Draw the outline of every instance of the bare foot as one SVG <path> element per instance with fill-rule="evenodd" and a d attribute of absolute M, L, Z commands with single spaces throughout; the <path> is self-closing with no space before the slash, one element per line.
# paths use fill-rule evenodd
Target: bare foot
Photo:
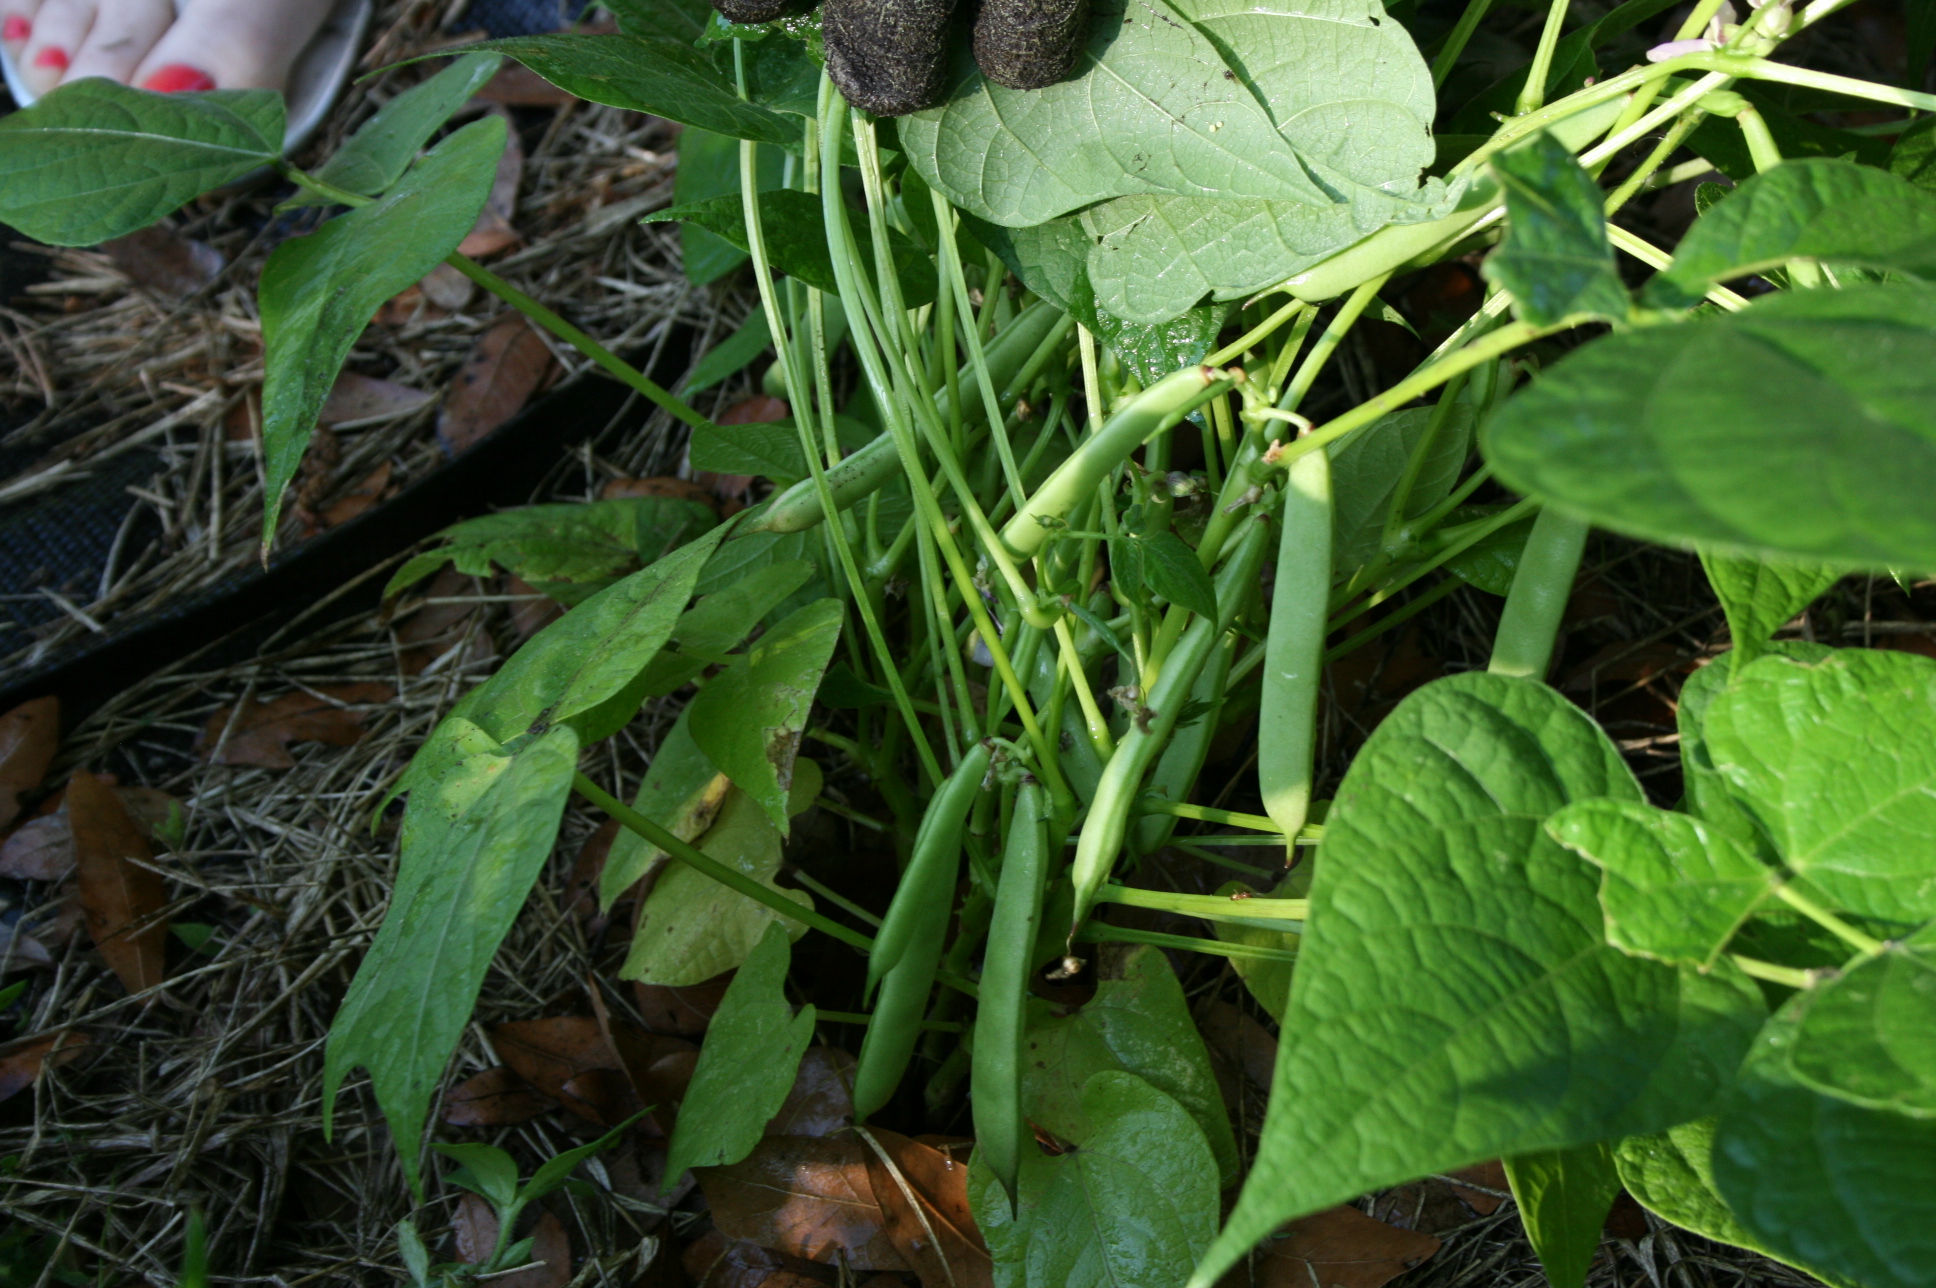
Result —
<path fill-rule="evenodd" d="M 179 15 L 174 0 L 0 0 L 0 39 L 29 89 L 38 97 L 71 80 L 95 75 L 162 92 L 239 88 L 284 88 L 294 61 L 315 34 L 330 10 L 330 0 L 180 0 Z"/>

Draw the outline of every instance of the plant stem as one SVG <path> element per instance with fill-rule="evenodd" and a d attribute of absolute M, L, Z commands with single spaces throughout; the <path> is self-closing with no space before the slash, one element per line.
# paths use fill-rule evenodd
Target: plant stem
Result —
<path fill-rule="evenodd" d="M 1610 223 L 1606 226 L 1610 242 L 1615 248 L 1623 251 L 1657 270 L 1664 270 L 1672 263 L 1672 257 L 1623 228 Z M 1726 287 L 1716 284 L 1710 286 L 1705 293 L 1707 298 L 1728 311 L 1737 311 L 1747 306 L 1748 300 Z"/>
<path fill-rule="evenodd" d="M 1098 891 L 1097 901 L 1241 924 L 1262 921 L 1289 921 L 1301 924 L 1309 915 L 1309 902 L 1305 899 L 1291 899 L 1197 895 L 1146 890 L 1108 882 Z"/>
<path fill-rule="evenodd" d="M 1747 975 L 1801 991 L 1811 987 L 1814 981 L 1810 972 L 1763 961 L 1738 954 L 1729 953 L 1728 958 Z"/>
<path fill-rule="evenodd" d="M 1269 817 L 1180 802 L 1168 801 L 1156 796 L 1146 796 L 1135 802 L 1135 812 L 1140 815 L 1165 815 L 1244 828 L 1281 837 L 1283 833 L 1276 823 Z"/>
<path fill-rule="evenodd" d="M 1517 101 L 1515 115 L 1524 115 L 1538 110 L 1544 103 L 1547 82 L 1550 78 L 1552 59 L 1569 6 L 1569 0 L 1551 0 L 1548 14 L 1528 72 Z"/>
<path fill-rule="evenodd" d="M 1430 590 L 1415 598 L 1368 627 L 1326 651 L 1323 661 L 1327 666 L 1407 621 L 1455 591 L 1464 583 L 1455 576 L 1447 576 Z"/>
<path fill-rule="evenodd" d="M 765 906 L 784 919 L 807 925 L 864 952 L 871 950 L 873 939 L 811 910 L 749 876 L 714 859 L 609 794 L 582 773 L 574 773 L 573 789 L 628 829 L 695 870 Z"/>
<path fill-rule="evenodd" d="M 1278 410 L 1295 411 L 1315 381 L 1322 368 L 1388 279 L 1388 272 L 1360 284 L 1339 308 L 1277 402 Z"/>
<path fill-rule="evenodd" d="M 1548 506 L 1541 510 L 1521 556 L 1502 615 L 1488 669 L 1489 673 L 1543 680 L 1549 668 L 1558 630 L 1578 570 L 1589 526 L 1585 520 Z"/>
<path fill-rule="evenodd" d="M 1864 933 L 1798 891 L 1788 882 L 1775 887 L 1775 894 L 1786 903 L 1866 956 L 1873 956 L 1883 951 L 1886 944 Z"/>
<path fill-rule="evenodd" d="M 1304 311 L 1315 307 L 1305 302 L 1294 298 L 1239 339 L 1203 358 L 1203 365 L 1218 367 L 1246 352 L 1286 323 L 1297 317 Z"/>
<path fill-rule="evenodd" d="M 1716 52 L 1687 56 L 1691 65 L 1705 67 L 1729 76 L 1769 81 L 1891 104 L 1926 112 L 1936 112 L 1936 95 L 1793 66 L 1757 58 L 1744 59 L 1739 56 Z"/>
<path fill-rule="evenodd" d="M 1210 940 L 1196 937 L 1135 930 L 1094 922 L 1086 922 L 1072 938 L 1072 942 L 1102 943 L 1113 942 L 1140 944 L 1230 958 L 1295 963 L 1298 957 L 1295 951 L 1229 941 Z"/>
<path fill-rule="evenodd" d="M 1677 118 L 1674 124 L 1642 162 L 1607 198 L 1602 209 L 1609 218 L 1618 211 L 1649 182 L 1667 158 L 1677 150 L 1685 138 L 1704 118 L 1707 114 L 1696 106 Z"/>
<path fill-rule="evenodd" d="M 1469 0 L 1467 7 L 1434 58 L 1431 69 L 1432 80 L 1435 91 L 1441 88 L 1461 53 L 1490 7 L 1492 0 Z"/>
<path fill-rule="evenodd" d="M 870 1014 L 833 1011 L 816 1008 L 816 1018 L 821 1021 L 851 1024 L 863 1026 L 870 1024 L 874 1017 Z M 926 1031 L 949 1032 L 957 1033 L 965 1031 L 965 1026 L 957 1022 L 924 1020 L 918 1022 L 920 1028 Z"/>

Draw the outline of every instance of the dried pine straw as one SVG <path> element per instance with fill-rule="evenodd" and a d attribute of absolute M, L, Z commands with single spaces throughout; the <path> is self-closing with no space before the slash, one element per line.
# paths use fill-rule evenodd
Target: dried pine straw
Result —
<path fill-rule="evenodd" d="M 262 495 L 258 408 L 262 360 L 254 290 L 263 262 L 278 241 L 313 228 L 318 210 L 271 216 L 283 184 L 203 198 L 172 220 L 177 233 L 211 247 L 228 265 L 209 286 L 182 300 L 135 283 L 104 250 L 54 249 L 19 241 L 15 249 L 47 258 L 52 276 L 19 301 L 0 300 L 0 412 L 23 424 L 0 439 L 0 449 L 25 449 L 29 464 L 0 483 L 0 504 L 29 500 L 127 463 L 124 452 L 153 452 L 154 474 L 126 487 L 135 498 L 105 569 L 85 585 L 8 588 L 47 596 L 60 611 L 36 628 L 0 630 L 0 674 L 40 663 L 90 636 L 247 574 L 257 564 Z M 633 362 L 682 369 L 691 355 L 665 349 L 670 340 L 698 352 L 741 321 L 752 294 L 726 287 L 694 289 L 681 274 L 674 227 L 638 225 L 639 216 L 670 201 L 677 127 L 661 119 L 573 100 L 558 109 L 511 109 L 529 148 L 513 224 L 524 243 L 490 261 L 494 270 L 531 295 L 549 302 Z M 397 419 L 337 427 L 326 450 L 313 450 L 288 498 L 279 540 L 285 547 L 316 531 L 316 519 L 387 466 L 387 496 L 446 460 L 434 433 L 439 399 Z M 346 368 L 441 396 L 483 332 L 506 311 L 495 298 L 478 290 L 452 312 L 421 304 L 408 319 L 381 318 L 360 338 Z M 450 43 L 437 27 L 448 4 L 392 0 L 380 10 L 365 69 Z M 437 69 L 435 62 L 402 67 L 350 88 L 323 133 L 296 160 L 315 165 L 387 100 Z M 585 359 L 545 337 L 566 378 L 587 371 Z"/>

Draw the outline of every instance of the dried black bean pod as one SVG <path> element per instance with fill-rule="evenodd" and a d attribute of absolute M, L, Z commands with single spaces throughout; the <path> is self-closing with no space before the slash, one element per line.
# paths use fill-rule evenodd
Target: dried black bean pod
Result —
<path fill-rule="evenodd" d="M 947 41 L 956 0 L 825 0 L 822 10 L 827 72 L 849 102 L 878 116 L 900 116 L 932 106 L 942 98 L 947 60 Z"/>
<path fill-rule="evenodd" d="M 796 0 L 713 0 L 713 6 L 721 16 L 730 22 L 741 24 L 753 24 L 769 22 L 786 16 L 800 7 Z"/>
<path fill-rule="evenodd" d="M 974 28 L 974 53 L 983 75 L 993 83 L 1017 90 L 1033 90 L 1047 87 L 1068 78 L 1087 39 L 1091 0 L 985 0 Z"/>

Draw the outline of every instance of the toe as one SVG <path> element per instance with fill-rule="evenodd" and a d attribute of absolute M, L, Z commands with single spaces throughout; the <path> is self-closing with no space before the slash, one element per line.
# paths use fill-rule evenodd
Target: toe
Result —
<path fill-rule="evenodd" d="M 93 75 L 126 82 L 172 23 L 175 15 L 172 0 L 102 0 L 90 31 L 75 52 L 64 79 L 70 81 Z"/>
<path fill-rule="evenodd" d="M 134 84 L 166 91 L 215 88 L 283 88 L 294 59 L 309 42 L 329 10 L 328 0 L 186 0 L 179 17 L 134 71 Z"/>
<path fill-rule="evenodd" d="M 46 94 L 58 85 L 71 65 L 74 53 L 85 39 L 91 27 L 96 7 L 92 0 L 46 0 L 30 21 L 31 30 L 18 55 L 20 72 L 28 88 L 37 96 Z"/>
<path fill-rule="evenodd" d="M 0 0 L 0 42 L 8 56 L 18 58 L 25 46 L 32 36 L 35 16 L 40 6 L 39 0 Z"/>

